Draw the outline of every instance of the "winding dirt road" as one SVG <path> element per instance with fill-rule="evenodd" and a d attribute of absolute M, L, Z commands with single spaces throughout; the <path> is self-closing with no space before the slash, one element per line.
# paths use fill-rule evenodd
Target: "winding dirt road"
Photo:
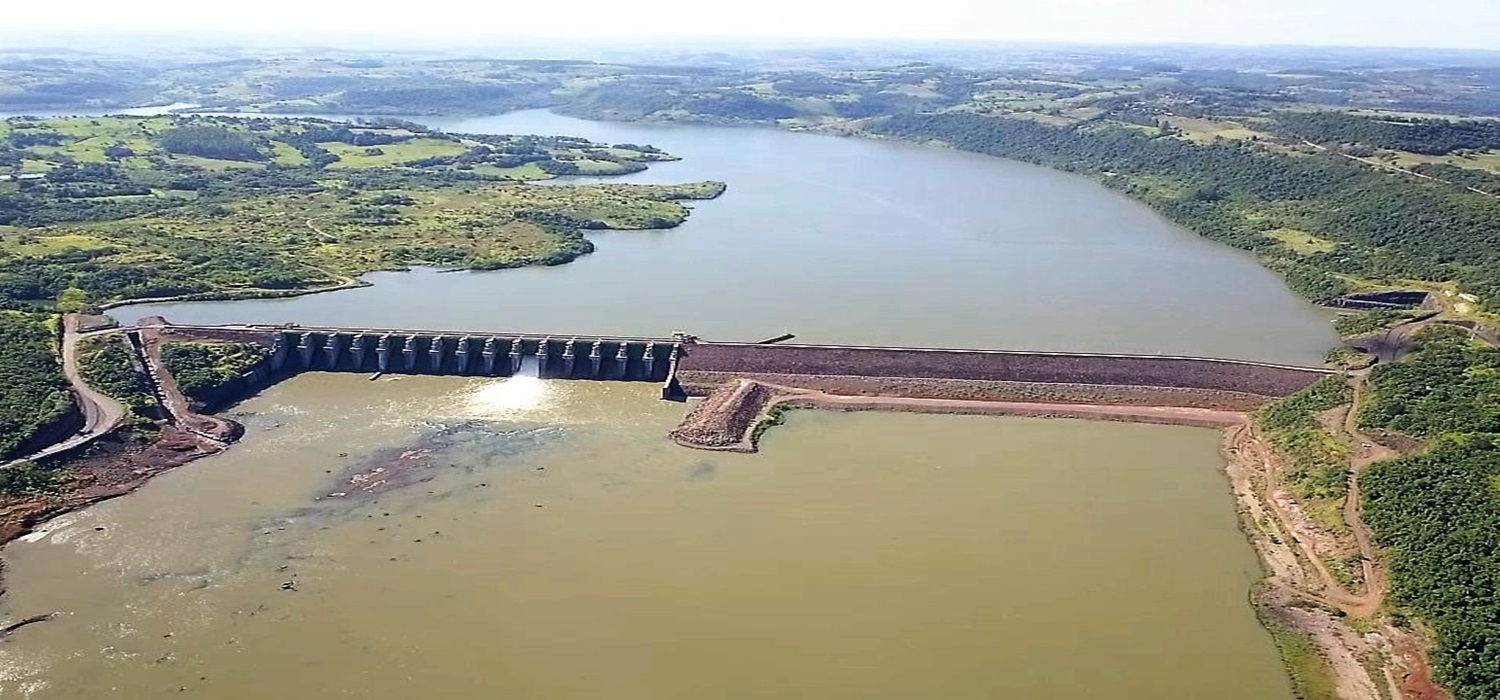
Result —
<path fill-rule="evenodd" d="M 87 334 L 78 333 L 78 316 L 69 313 L 63 317 L 62 358 L 62 370 L 71 387 L 75 400 L 84 418 L 84 426 L 79 432 L 63 441 L 0 466 L 0 468 L 8 467 L 21 461 L 41 459 L 82 446 L 116 429 L 126 416 L 126 409 L 122 404 L 90 387 L 83 379 L 78 364 L 78 341 Z"/>
<path fill-rule="evenodd" d="M 1363 520 L 1362 497 L 1358 477 L 1370 464 L 1399 456 L 1396 452 L 1375 441 L 1358 429 L 1358 414 L 1367 386 L 1368 371 L 1355 374 L 1352 378 L 1353 396 L 1352 401 L 1344 416 L 1341 431 L 1351 448 L 1351 457 L 1346 500 L 1343 510 L 1343 517 L 1355 540 L 1361 556 L 1365 585 L 1364 593 L 1353 598 L 1350 613 L 1368 616 L 1379 610 L 1384 600 L 1386 585 L 1384 568 L 1379 565 L 1371 531 Z"/>

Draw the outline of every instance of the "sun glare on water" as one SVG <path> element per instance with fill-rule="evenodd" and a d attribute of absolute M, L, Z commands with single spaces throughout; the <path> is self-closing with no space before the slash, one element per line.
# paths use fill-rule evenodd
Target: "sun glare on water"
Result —
<path fill-rule="evenodd" d="M 516 376 L 479 386 L 470 396 L 470 403 L 476 411 L 489 415 L 530 411 L 543 407 L 549 393 L 549 387 L 545 381 L 535 376 Z"/>

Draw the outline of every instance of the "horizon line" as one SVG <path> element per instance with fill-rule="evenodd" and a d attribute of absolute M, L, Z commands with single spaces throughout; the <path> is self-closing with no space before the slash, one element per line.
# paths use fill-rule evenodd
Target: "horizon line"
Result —
<path fill-rule="evenodd" d="M 558 35 L 456 34 L 441 38 L 428 35 L 393 32 L 353 32 L 333 37 L 288 37 L 284 34 L 265 33 L 137 31 L 21 31 L 0 29 L 0 40 L 6 41 L 0 55 L 48 50 L 72 53 L 142 53 L 154 47 L 109 47 L 109 51 L 99 51 L 103 46 L 144 39 L 160 41 L 184 49 L 316 50 L 430 52 L 493 51 L 505 48 L 489 46 L 488 42 L 524 42 L 529 44 L 600 48 L 710 48 L 724 49 L 771 45 L 781 48 L 824 48 L 898 46 L 927 47 L 944 43 L 956 48 L 1103 48 L 1148 49 L 1152 48 L 1270 50 L 1301 49 L 1310 50 L 1457 53 L 1500 56 L 1500 49 L 1457 46 L 1272 42 L 1084 40 L 1078 39 L 1020 39 L 945 37 L 742 35 Z M 80 47 L 52 42 L 90 40 L 102 46 Z"/>

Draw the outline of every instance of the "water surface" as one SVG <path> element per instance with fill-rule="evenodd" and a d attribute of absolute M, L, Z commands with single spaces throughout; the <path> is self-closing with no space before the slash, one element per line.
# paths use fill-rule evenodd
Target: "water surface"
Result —
<path fill-rule="evenodd" d="M 1261 700 L 1290 697 L 1272 646 L 1244 602 L 1258 565 L 1235 525 L 1211 430 L 983 417 L 797 413 L 752 457 L 680 450 L 661 437 L 680 415 L 678 406 L 650 400 L 650 387 L 575 381 L 508 387 L 505 381 L 413 378 L 369 382 L 352 375 L 305 375 L 243 405 L 249 437 L 232 451 L 167 474 L 133 495 L 64 518 L 39 539 L 11 544 L 6 616 L 65 610 L 59 620 L 27 628 L 0 649 L 0 694 L 29 687 L 34 698 L 266 697 L 639 699 L 708 698 L 1201 698 Z M 344 488 L 335 477 L 392 449 L 425 452 L 429 479 L 370 500 L 325 497 Z"/>
<path fill-rule="evenodd" d="M 480 119 L 426 121 L 457 132 L 570 134 L 606 142 L 649 142 L 685 158 L 620 180 L 647 184 L 719 179 L 730 185 L 722 199 L 698 204 L 686 225 L 667 231 L 593 233 L 597 253 L 561 267 L 474 273 L 371 274 L 374 287 L 292 299 L 121 307 L 112 313 L 127 321 L 155 313 L 183 323 L 253 322 L 570 334 L 664 335 L 682 329 L 706 338 L 756 340 L 791 330 L 806 342 L 1183 354 L 1317 364 L 1334 341 L 1327 315 L 1297 298 L 1250 257 L 1175 227 L 1142 205 L 1078 176 L 985 156 L 911 145 L 768 130 L 591 122 L 534 111 Z"/>

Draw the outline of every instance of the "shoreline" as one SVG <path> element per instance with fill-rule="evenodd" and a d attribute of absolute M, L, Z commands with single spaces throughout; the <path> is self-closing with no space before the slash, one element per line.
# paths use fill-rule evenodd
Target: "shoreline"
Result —
<path fill-rule="evenodd" d="M 220 292 L 205 292 L 172 296 L 111 301 L 99 304 L 97 308 L 102 312 L 126 306 L 152 304 L 227 301 L 244 301 L 262 299 L 280 299 L 334 292 L 373 286 L 373 284 L 358 277 L 336 275 L 338 282 L 332 285 L 302 289 L 279 290 L 255 288 L 239 290 L 228 290 Z"/>
<path fill-rule="evenodd" d="M 704 397 L 668 435 L 678 445 L 692 449 L 754 453 L 764 432 L 777 423 L 783 410 L 804 409 L 847 411 L 877 411 L 953 415 L 989 415 L 1046 418 L 1065 418 L 1226 429 L 1247 422 L 1248 414 L 1241 410 L 1187 406 L 994 400 L 876 395 L 849 395 L 741 378 L 712 390 L 696 387 L 688 393 Z"/>

